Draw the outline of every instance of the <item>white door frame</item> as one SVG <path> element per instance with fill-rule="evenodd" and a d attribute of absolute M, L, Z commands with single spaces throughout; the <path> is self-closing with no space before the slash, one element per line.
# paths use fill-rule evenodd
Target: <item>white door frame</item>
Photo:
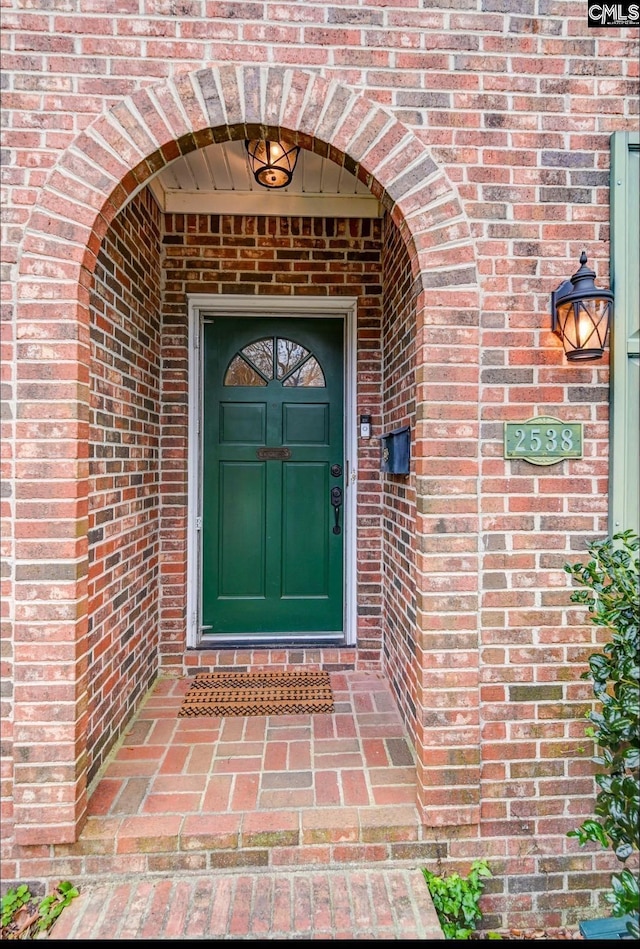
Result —
<path fill-rule="evenodd" d="M 344 364 L 345 368 L 344 419 L 345 503 L 344 588 L 344 644 L 355 645 L 357 621 L 356 584 L 356 525 L 358 460 L 357 456 L 356 381 L 357 319 L 357 298 L 310 297 L 188 294 L 189 343 L 188 380 L 188 456 L 187 593 L 187 648 L 194 648 L 202 644 L 201 623 L 201 547 L 200 543 L 202 516 L 201 495 L 202 473 L 201 424 L 203 371 L 201 341 L 202 323 L 218 314 L 239 318 L 261 316 L 311 318 L 342 317 L 344 321 Z M 215 637 L 211 637 L 211 646 L 215 649 Z"/>

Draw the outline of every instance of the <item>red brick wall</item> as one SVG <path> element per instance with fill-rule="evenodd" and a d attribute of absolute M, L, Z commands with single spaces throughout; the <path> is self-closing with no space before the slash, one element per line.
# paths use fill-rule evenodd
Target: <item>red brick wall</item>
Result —
<path fill-rule="evenodd" d="M 90 778 L 94 775 L 156 675 L 158 639 L 160 472 L 159 468 L 160 328 L 160 216 L 155 202 L 147 191 L 132 201 L 110 226 L 99 253 L 91 296 L 90 459 L 88 612 L 89 616 L 88 658 Z"/>
<path fill-rule="evenodd" d="M 415 540 L 416 513 L 415 465 L 411 463 L 409 475 L 386 473 L 381 474 L 383 493 L 382 518 L 383 543 L 381 569 L 384 608 L 383 612 L 385 668 L 400 707 L 413 735 L 417 712 L 415 700 L 416 611 Z M 415 353 L 416 321 L 414 282 L 408 255 L 398 230 L 387 217 L 386 221 L 383 266 L 383 284 L 385 288 L 381 351 L 382 401 L 381 433 L 386 433 L 407 426 L 410 430 L 410 443 L 415 451 L 416 392 Z"/>
<path fill-rule="evenodd" d="M 107 223 L 138 183 L 169 158 L 207 140 L 201 93 L 188 77 L 197 70 L 214 71 L 228 99 L 211 123 L 224 138 L 227 122 L 264 121 L 250 82 L 237 84 L 233 64 L 301 67 L 284 102 L 275 76 L 264 101 L 306 138 L 361 166 L 406 233 L 426 291 L 418 301 L 416 437 L 418 644 L 422 676 L 418 727 L 441 747 L 423 751 L 419 764 L 432 802 L 435 787 L 443 804 L 434 819 L 451 819 L 459 804 L 443 807 L 460 789 L 476 804 L 463 814 L 469 829 L 437 827 L 456 861 L 488 855 L 501 879 L 492 883 L 491 908 L 515 921 L 549 909 L 558 916 L 568 888 L 576 910 L 595 905 L 607 855 L 577 851 L 564 832 L 593 807 L 581 714 L 590 692 L 578 675 L 598 636 L 571 603 L 562 564 L 582 553 L 587 539 L 607 531 L 608 365 L 567 366 L 549 327 L 549 292 L 573 272 L 584 246 L 603 286 L 607 284 L 609 253 L 609 139 L 612 131 L 637 129 L 638 31 L 588 29 L 585 9 L 568 0 L 541 6 L 530 0 L 445 4 L 406 0 L 361 6 L 332 3 L 183 3 L 180 16 L 153 0 L 105 16 L 102 3 L 85 4 L 81 15 L 54 0 L 48 6 L 3 8 L 5 195 L 2 238 L 5 515 L 14 528 L 3 542 L 5 633 L 3 743 L 17 730 L 16 764 L 3 754 L 3 817 L 11 816 L 13 777 L 23 785 L 16 805 L 35 836 L 46 818 L 70 833 L 81 807 L 67 796 L 78 779 L 74 756 L 83 727 L 82 663 L 86 606 L 86 448 L 87 286 Z M 502 423 L 541 413 L 585 422 L 585 458 L 541 470 L 502 458 Z M 348 116 L 314 114 L 315 99 L 302 106 L 308 76 L 339 82 L 363 95 L 349 100 Z M 69 770 L 50 768 L 56 803 L 48 805 L 25 757 L 55 748 Z M 56 683 L 60 667 L 70 680 L 64 696 L 75 717 L 72 722 L 51 722 L 42 695 Z M 420 156 L 419 143 L 440 169 L 403 180 L 406 167 Z M 178 417 L 185 367 L 178 354 L 173 366 Z M 177 563 L 167 516 L 161 540 Z M 378 586 L 373 582 L 371 610 L 380 610 Z M 181 620 L 163 603 L 163 623 Z M 170 430 L 167 396 L 162 423 Z"/>
<path fill-rule="evenodd" d="M 183 669 L 185 644 L 187 437 L 187 293 L 207 293 L 343 297 L 358 297 L 358 364 L 356 368 L 359 403 L 379 415 L 380 394 L 379 333 L 382 294 L 381 271 L 382 229 L 380 220 L 254 217 L 167 214 L 164 219 L 163 302 L 164 325 L 163 348 L 163 426 L 162 601 L 162 654 L 164 667 Z M 379 665 L 381 645 L 379 450 L 376 439 L 374 448 L 360 444 L 358 527 L 363 549 L 358 556 L 358 662 Z"/>

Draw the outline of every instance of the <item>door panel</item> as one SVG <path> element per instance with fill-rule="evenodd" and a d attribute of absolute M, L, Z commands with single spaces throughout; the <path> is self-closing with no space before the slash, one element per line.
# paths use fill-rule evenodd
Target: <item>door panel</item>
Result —
<path fill-rule="evenodd" d="M 220 537 L 219 576 L 219 596 L 224 597 L 265 597 L 265 474 L 264 465 L 248 463 L 221 462 L 219 485 L 219 533 Z"/>
<path fill-rule="evenodd" d="M 284 403 L 283 408 L 283 444 L 287 445 L 300 444 L 312 444 L 327 445 L 329 440 L 329 407 L 328 403 L 320 404 L 292 404 Z"/>
<path fill-rule="evenodd" d="M 220 410 L 220 443 L 253 444 L 265 444 L 266 422 L 266 405 L 262 403 L 250 403 L 246 404 L 230 403 L 221 403 Z"/>
<path fill-rule="evenodd" d="M 343 632 L 343 531 L 335 529 L 335 512 L 331 502 L 331 489 L 343 486 L 343 321 L 333 318 L 291 319 L 221 317 L 205 323 L 203 331 L 202 506 L 202 625 L 209 633 L 225 635 L 282 635 Z"/>
<path fill-rule="evenodd" d="M 329 580 L 329 563 L 327 537 L 330 532 L 327 499 L 329 491 L 327 464 L 318 463 L 286 463 L 283 472 L 283 541 L 282 564 L 282 596 L 287 597 L 328 597 L 330 593 Z"/>

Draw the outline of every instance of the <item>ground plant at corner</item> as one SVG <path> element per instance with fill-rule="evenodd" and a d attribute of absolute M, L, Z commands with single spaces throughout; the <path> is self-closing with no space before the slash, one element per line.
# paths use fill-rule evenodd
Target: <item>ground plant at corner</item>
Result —
<path fill-rule="evenodd" d="M 589 656 L 589 668 L 581 677 L 592 681 L 597 707 L 588 713 L 589 725 L 586 733 L 594 739 L 596 755 L 592 759 L 602 770 L 594 776 L 598 789 L 594 817 L 584 821 L 580 827 L 569 832 L 568 836 L 577 838 L 582 846 L 592 840 L 613 851 L 622 864 L 639 851 L 640 819 L 640 639 L 639 537 L 633 531 L 626 531 L 588 545 L 589 561 L 564 567 L 584 589 L 573 592 L 571 600 L 588 606 L 591 622 L 608 630 L 611 636 L 601 650 Z M 612 874 L 610 891 L 605 898 L 612 904 L 614 916 L 631 915 L 627 927 L 632 936 L 640 936 L 638 924 L 639 900 L 638 875 L 625 866 L 620 872 Z"/>
<path fill-rule="evenodd" d="M 478 903 L 484 887 L 484 878 L 493 876 L 486 862 L 482 860 L 475 860 L 472 865 L 469 874 L 465 877 L 455 872 L 445 875 L 440 875 L 423 868 L 423 872 L 445 939 L 469 939 L 476 928 L 476 924 L 483 917 Z"/>
<path fill-rule="evenodd" d="M 41 899 L 33 896 L 25 883 L 11 889 L 2 897 L 1 939 L 31 939 L 41 937 L 49 931 L 63 910 L 78 894 L 78 890 L 68 881 L 61 881 L 51 893 Z"/>

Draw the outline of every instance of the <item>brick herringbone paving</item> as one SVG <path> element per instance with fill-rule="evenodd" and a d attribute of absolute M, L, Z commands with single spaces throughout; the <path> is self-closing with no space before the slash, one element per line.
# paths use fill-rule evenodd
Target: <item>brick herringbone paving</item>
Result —
<path fill-rule="evenodd" d="M 395 867 L 342 868 L 302 871 L 217 872 L 202 875 L 90 885 L 64 910 L 50 934 L 51 939 L 301 939 L 377 939 L 444 938 L 420 870 Z"/>

